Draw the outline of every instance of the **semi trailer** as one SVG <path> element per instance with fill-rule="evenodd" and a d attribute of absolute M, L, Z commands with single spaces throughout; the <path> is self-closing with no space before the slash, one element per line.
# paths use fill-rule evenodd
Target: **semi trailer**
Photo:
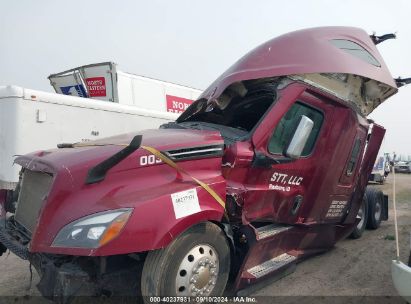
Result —
<path fill-rule="evenodd" d="M 104 62 L 77 67 L 63 72 L 50 75 L 49 79 L 56 93 L 45 92 L 12 85 L 0 87 L 0 188 L 14 189 L 18 183 L 19 169 L 13 162 L 16 155 L 22 155 L 37 150 L 54 148 L 59 142 L 82 141 L 93 140 L 148 128 L 157 128 L 162 124 L 176 119 L 179 113 L 183 111 L 200 95 L 201 91 L 193 88 L 120 71 L 115 63 L 109 62 Z"/>
<path fill-rule="evenodd" d="M 372 170 L 371 174 L 369 178 L 369 182 L 373 182 L 381 184 L 385 184 L 384 183 L 387 177 L 391 171 L 391 167 L 390 162 L 389 153 L 385 153 L 382 155 L 377 156 L 377 158 Z"/>
<path fill-rule="evenodd" d="M 185 297 L 222 295 L 229 280 L 233 293 L 245 294 L 250 288 L 270 277 L 278 278 L 293 271 L 297 263 L 310 256 L 329 250 L 338 241 L 349 236 L 359 238 L 366 226 L 376 229 L 388 215 L 387 197 L 367 184 L 385 132 L 384 128 L 365 117 L 409 80 L 393 79 L 376 46 L 388 36 L 370 36 L 361 29 L 346 27 L 324 27 L 296 31 L 273 39 L 259 46 L 240 59 L 208 87 L 176 120 L 160 127 L 87 142 L 61 143 L 55 149 L 38 151 L 18 157 L 15 161 L 21 168 L 19 182 L 15 190 L 0 190 L 0 253 L 9 250 L 32 264 L 41 277 L 37 286 L 44 297 L 65 301 L 76 295 L 117 295 L 129 286 L 134 294 L 142 294 L 148 302 L 161 296 Z"/>

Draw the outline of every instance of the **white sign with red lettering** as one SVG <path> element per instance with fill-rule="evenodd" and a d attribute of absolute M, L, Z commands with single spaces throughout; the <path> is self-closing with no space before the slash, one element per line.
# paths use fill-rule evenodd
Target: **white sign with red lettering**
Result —
<path fill-rule="evenodd" d="M 167 112 L 178 113 L 183 113 L 193 102 L 193 100 L 188 99 L 180 97 L 170 95 L 166 95 L 167 108 Z"/>
<path fill-rule="evenodd" d="M 86 84 L 88 91 L 90 97 L 104 97 L 107 95 L 106 92 L 106 88 L 105 77 L 93 77 L 89 78 L 86 78 Z"/>

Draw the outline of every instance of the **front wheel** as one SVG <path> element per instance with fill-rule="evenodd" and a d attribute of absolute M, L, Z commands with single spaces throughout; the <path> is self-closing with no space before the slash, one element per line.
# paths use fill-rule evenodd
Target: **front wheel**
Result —
<path fill-rule="evenodd" d="M 142 294 L 145 298 L 151 296 L 221 296 L 224 290 L 228 279 L 230 267 L 230 251 L 228 243 L 224 233 L 218 226 L 209 222 L 205 222 L 192 227 L 178 237 L 166 248 L 149 252 L 146 258 L 142 272 L 141 285 Z"/>

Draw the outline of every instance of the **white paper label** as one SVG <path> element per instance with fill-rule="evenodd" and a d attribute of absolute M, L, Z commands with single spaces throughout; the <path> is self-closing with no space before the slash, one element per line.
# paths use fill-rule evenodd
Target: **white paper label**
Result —
<path fill-rule="evenodd" d="M 176 219 L 178 219 L 201 211 L 198 198 L 196 188 L 184 191 L 172 194 L 171 195 L 174 211 Z"/>

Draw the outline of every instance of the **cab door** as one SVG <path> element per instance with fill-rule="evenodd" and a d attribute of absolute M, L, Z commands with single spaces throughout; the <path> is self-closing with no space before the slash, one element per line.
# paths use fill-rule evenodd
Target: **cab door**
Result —
<path fill-rule="evenodd" d="M 321 161 L 326 154 L 325 145 L 328 136 L 331 131 L 330 125 L 332 125 L 334 105 L 321 99 L 298 86 L 291 86 L 283 93 L 282 97 L 262 122 L 253 136 L 253 142 L 255 150 L 254 162 L 247 175 L 245 183 L 246 191 L 244 202 L 243 218 L 246 222 L 261 221 L 271 221 L 283 223 L 293 223 L 307 221 L 299 215 L 305 204 L 312 204 L 316 199 L 318 192 L 316 185 L 323 171 L 327 169 L 328 164 Z M 312 120 L 313 127 L 299 159 L 288 158 L 284 153 L 294 134 L 302 115 Z"/>

